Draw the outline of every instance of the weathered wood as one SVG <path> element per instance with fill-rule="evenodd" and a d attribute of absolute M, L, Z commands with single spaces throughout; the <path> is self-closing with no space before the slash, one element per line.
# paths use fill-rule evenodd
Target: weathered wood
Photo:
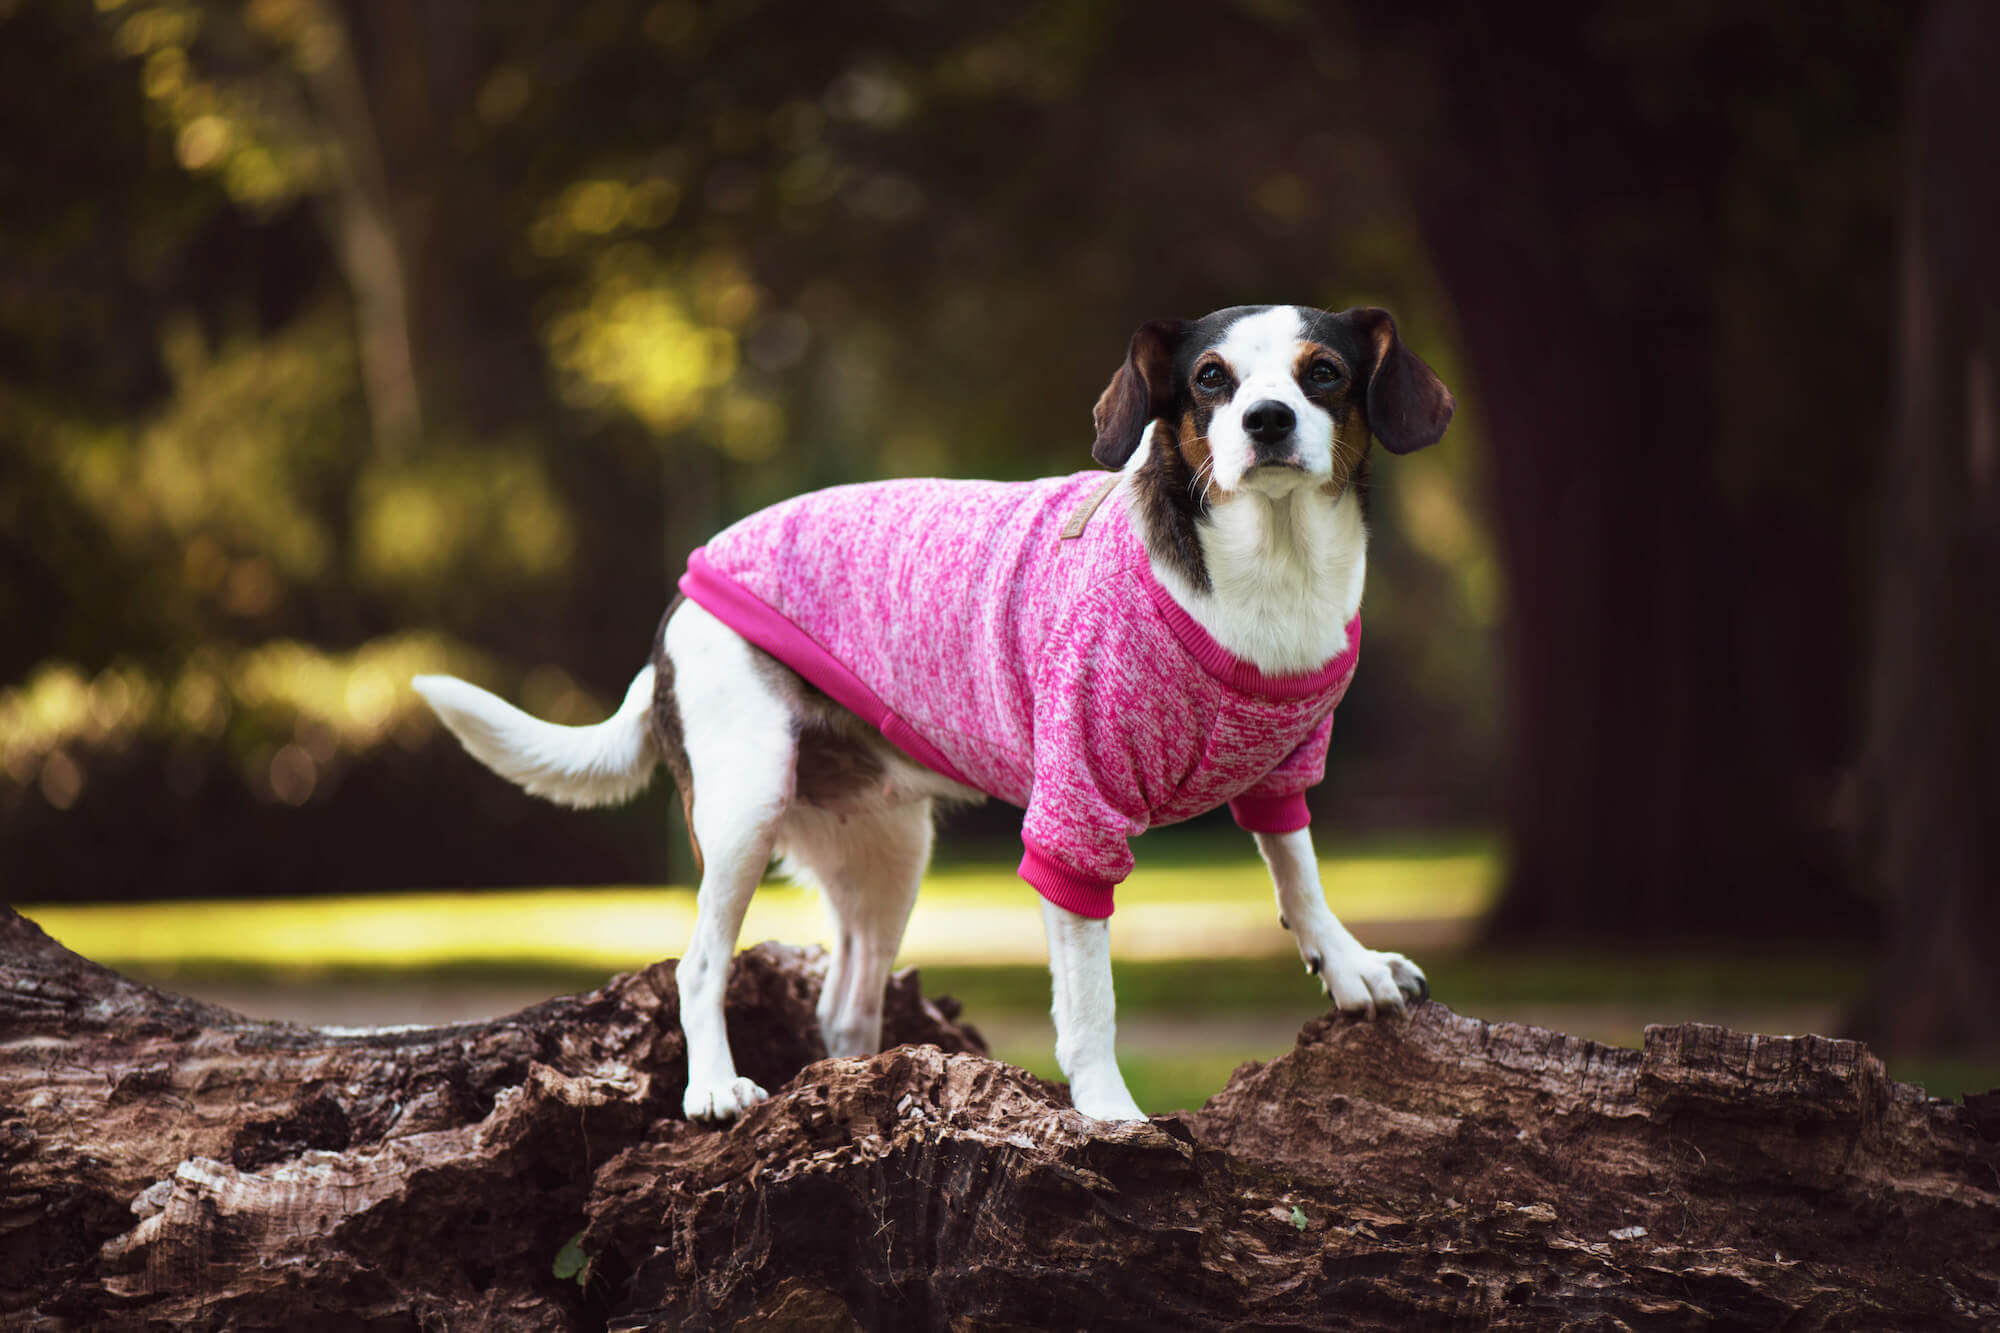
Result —
<path fill-rule="evenodd" d="M 1978 1328 L 2000 1324 L 2000 1094 L 1961 1107 L 1927 1100 L 1851 1041 L 1751 1036 L 1699 1025 L 1650 1029 L 1643 1053 L 1459 1016 L 1432 1002 L 1402 1022 L 1312 1021 L 1287 1056 L 1243 1069 L 1202 1112 L 1109 1129 L 1079 1117 L 1058 1088 L 984 1057 L 977 1034 L 899 975 L 888 1018 L 897 1048 L 867 1060 L 820 1060 L 811 1017 L 823 959 L 765 945 L 738 958 L 728 997 L 731 1030 L 744 1070 L 777 1094 L 727 1133 L 678 1119 L 682 1058 L 671 963 L 487 1024 L 353 1034 L 258 1022 L 134 984 L 65 952 L 11 913 L 0 919 L 0 1327 L 705 1328 L 757 1320 L 780 1327 L 1601 1327 Z M 557 1280 L 551 1262 L 581 1230 L 582 1282 Z"/>

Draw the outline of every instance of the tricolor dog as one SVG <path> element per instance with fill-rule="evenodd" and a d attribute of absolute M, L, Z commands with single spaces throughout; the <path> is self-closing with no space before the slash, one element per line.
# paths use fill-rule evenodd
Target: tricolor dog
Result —
<path fill-rule="evenodd" d="M 1095 408 L 1094 459 L 1111 469 L 1025 483 L 919 480 L 845 486 L 798 497 L 743 519 L 693 555 L 643 669 L 609 721 L 574 729 L 537 720 L 455 677 L 420 676 L 414 684 L 475 757 L 537 795 L 580 806 L 627 800 L 664 760 L 681 789 L 700 870 L 697 924 L 677 973 L 690 1070 L 684 1105 L 690 1118 L 729 1121 L 767 1096 L 736 1071 L 723 1024 L 724 979 L 748 902 L 774 856 L 825 892 L 838 932 L 817 1012 L 828 1053 L 848 1057 L 878 1049 L 885 984 L 931 851 L 935 808 L 988 795 L 1024 807 L 1022 877 L 1040 893 L 1051 958 L 1058 1059 L 1078 1110 L 1103 1121 L 1141 1118 L 1116 1063 L 1108 925 L 1115 885 L 1131 870 L 1130 836 L 1225 805 L 1256 841 L 1303 959 L 1342 1012 L 1372 1017 L 1429 993 L 1423 973 L 1402 956 L 1364 949 L 1325 905 L 1303 793 L 1322 777 L 1332 718 L 1357 662 L 1366 537 L 1359 486 L 1371 440 L 1402 454 L 1437 442 L 1453 414 L 1453 398 L 1428 366 L 1403 346 L 1387 312 L 1271 306 L 1144 324 Z"/>

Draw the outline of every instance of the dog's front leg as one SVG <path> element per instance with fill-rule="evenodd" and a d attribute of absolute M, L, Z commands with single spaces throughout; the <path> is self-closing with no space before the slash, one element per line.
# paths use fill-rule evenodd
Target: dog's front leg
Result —
<path fill-rule="evenodd" d="M 1057 1062 L 1070 1084 L 1073 1103 L 1080 1112 L 1099 1120 L 1136 1120 L 1145 1118 L 1127 1088 L 1117 1064 L 1115 1052 L 1115 1003 L 1108 942 L 1108 921 L 1084 917 L 1044 900 L 1042 906 L 1050 953 Z"/>
<path fill-rule="evenodd" d="M 1273 877 L 1281 923 L 1293 933 L 1308 971 L 1319 977 L 1324 989 L 1342 1012 L 1374 1018 L 1384 1008 L 1403 1013 L 1406 1003 L 1428 998 L 1429 986 L 1421 970 L 1400 954 L 1368 950 L 1340 923 L 1326 903 L 1309 830 L 1280 834 L 1255 833 L 1256 843 Z"/>

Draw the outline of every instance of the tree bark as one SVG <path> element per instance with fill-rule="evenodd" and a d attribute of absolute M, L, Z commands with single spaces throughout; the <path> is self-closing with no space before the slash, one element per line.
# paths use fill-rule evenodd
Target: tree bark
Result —
<path fill-rule="evenodd" d="M 1884 495 L 1868 745 L 1863 770 L 1865 845 L 1890 912 L 1889 950 L 1878 992 L 1856 1018 L 1857 1027 L 1899 1050 L 2000 1050 L 2000 977 L 1989 956 L 2000 929 L 2000 622 L 2000 260 L 2000 171 L 1991 128 L 2000 118 L 2000 21 L 1981 3 L 1946 3 L 1934 8 L 1918 45 L 1911 78 L 1910 158 L 1904 220 L 1897 414 Z"/>
<path fill-rule="evenodd" d="M 775 1091 L 771 1101 L 725 1132 L 679 1118 L 684 1061 L 671 962 L 494 1022 L 434 1029 L 316 1030 L 254 1020 L 127 981 L 62 949 L 10 911 L 0 936 L 0 1325 L 36 1328 L 524 1328 L 897 1327 L 1550 1326 L 1976 1328 L 2000 1318 L 2000 1093 L 1950 1106 L 1887 1079 L 1878 1060 L 1853 1041 L 1751 1036 L 1698 1025 L 1650 1029 L 1643 1053 L 1421 1006 L 1407 1021 L 1313 1020 L 1288 1056 L 1243 1068 L 1201 1112 L 1109 1127 L 1079 1117 L 1060 1088 L 984 1057 L 979 1035 L 899 973 L 887 1009 L 891 1050 L 869 1059 L 823 1060 L 811 1018 L 824 959 L 767 943 L 738 957 L 729 989 L 729 1029 L 744 1072 Z"/>

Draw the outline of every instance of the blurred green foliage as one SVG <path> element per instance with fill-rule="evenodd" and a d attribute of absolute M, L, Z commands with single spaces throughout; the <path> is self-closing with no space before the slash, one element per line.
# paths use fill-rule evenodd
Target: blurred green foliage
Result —
<path fill-rule="evenodd" d="M 0 847 L 20 897 L 666 877 L 686 872 L 670 797 L 587 819 L 536 806 L 463 761 L 400 686 L 380 711 L 383 672 L 459 669 L 549 715 L 580 722 L 623 693 L 688 550 L 741 513 L 812 487 L 891 474 L 1027 477 L 1087 467 L 1087 413 L 1140 320 L 1245 302 L 1382 303 L 1458 392 L 1461 413 L 1442 448 L 1375 463 L 1367 653 L 1318 802 L 1353 828 L 1498 822 L 1508 670 L 1566 705 L 1531 723 L 1558 750 L 1618 753 L 1623 658 L 1583 651 L 1617 637 L 1671 679 L 1693 679 L 1701 642 L 1640 643 L 1615 586 L 1703 554 L 1645 545 L 1666 495 L 1702 497 L 1745 607 L 1724 606 L 1748 702 L 1679 751 L 1621 757 L 1699 793 L 1733 772 L 1768 798 L 1743 823 L 1825 828 L 1857 727 L 1860 669 L 1799 671 L 1855 637 L 1870 556 L 1866 478 L 1885 405 L 1897 77 L 1910 18 L 1894 4 L 1657 7 L 1579 0 L 1540 28 L 1476 8 L 1386 14 L 1349 6 L 1054 4 L 1008 7 L 615 0 L 365 5 L 349 0 L 0 0 L 0 718 Z M 1712 401 L 1687 448 L 1584 420 L 1547 455 L 1544 404 L 1515 399 L 1506 472 L 1489 467 L 1483 409 L 1499 367 L 1612 348 L 1648 368 L 1610 415 Z M 1469 182 L 1483 209 L 1446 218 L 1571 303 L 1468 302 L 1465 249 L 1449 293 L 1435 201 Z M 1534 102 L 1539 84 L 1603 113 L 1524 149 L 1453 99 L 1471 86 Z M 1485 501 L 1496 476 L 1544 506 L 1501 545 Z M 1596 770 L 1546 803 L 1567 826 L 1618 784 Z M 1532 47 L 1496 81 L 1484 42 Z M 1522 661 L 1536 636 L 1590 662 Z M 959 829 L 993 836 L 1011 816 L 988 810 Z M 1490 331 L 1473 365 L 1469 311 Z"/>
<path fill-rule="evenodd" d="M 1312 75 L 1259 111 L 1284 132 L 1257 135 L 1190 197 L 1177 133 L 1233 129 L 1152 100 L 1115 4 L 981 11 L 779 11 L 756 4 L 620 3 L 368 7 L 331 0 L 12 0 L 0 6 L 0 109 L 11 113 L 0 222 L 0 826 L 15 898 L 250 887 L 288 841 L 318 849 L 283 879 L 295 889 L 439 882 L 438 860 L 410 856 L 414 828 L 504 813 L 508 853 L 461 839 L 456 862 L 470 881 L 585 875 L 649 879 L 673 870 L 666 800 L 602 822 L 594 861 L 506 793 L 474 809 L 437 775 L 480 782 L 435 735 L 402 681 L 418 669 L 466 672 L 561 720 L 587 720 L 636 668 L 684 552 L 740 512 L 816 485 L 894 474 L 1029 476 L 1087 467 L 1087 411 L 1141 319 L 1257 299 L 1391 304 L 1431 360 L 1457 378 L 1448 309 L 1366 133 L 1327 129 L 1322 100 L 1344 86 L 1339 45 L 1280 11 L 1238 17 L 1252 43 L 1304 43 Z M 1402 463 L 1385 479 L 1367 677 L 1332 787 L 1371 797 L 1363 821 L 1487 816 L 1497 731 L 1492 636 L 1503 589 L 1479 507 L 1477 411 L 1467 412 L 1446 448 Z M 1429 719 L 1416 746 L 1370 740 L 1416 710 Z M 386 829 L 379 812 L 398 801 L 418 807 Z"/>

